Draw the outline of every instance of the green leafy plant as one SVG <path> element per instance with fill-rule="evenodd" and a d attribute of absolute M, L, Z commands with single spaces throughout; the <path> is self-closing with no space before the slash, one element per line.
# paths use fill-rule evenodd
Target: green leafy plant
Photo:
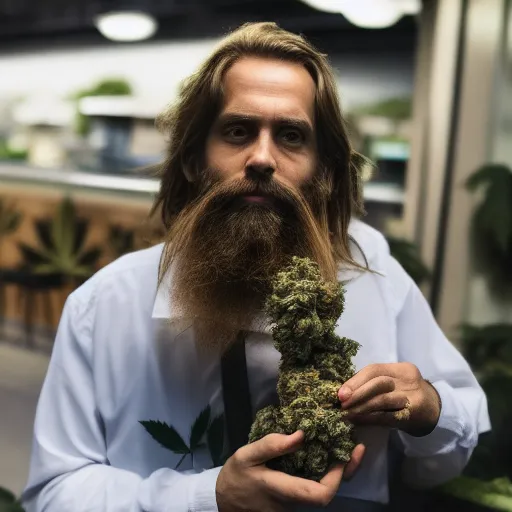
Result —
<path fill-rule="evenodd" d="M 24 512 L 24 510 L 21 505 L 21 504 L 14 494 L 10 491 L 1 487 L 0 488 L 0 512 Z"/>
<path fill-rule="evenodd" d="M 509 432 L 512 424 L 512 410 L 510 406 L 510 398 L 512 394 L 512 324 L 495 324 L 480 326 L 465 324 L 460 328 L 460 339 L 463 351 L 469 363 L 477 375 L 487 398 L 492 430 L 482 435 L 464 472 L 464 476 L 456 479 L 442 487 L 442 491 L 458 498 L 474 502 L 489 508 L 512 511 L 512 485 L 510 481 L 512 477 L 512 437 Z"/>
<path fill-rule="evenodd" d="M 476 270 L 486 277 L 489 287 L 496 296 L 512 297 L 512 170 L 507 166 L 495 164 L 489 164 L 481 167 L 471 175 L 466 184 L 467 189 L 472 192 L 483 191 L 483 198 L 474 213 L 471 226 L 472 253 Z"/>
<path fill-rule="evenodd" d="M 35 227 L 39 242 L 37 247 L 31 247 L 23 243 L 19 245 L 26 265 L 33 273 L 42 274 L 59 274 L 71 280 L 82 280 L 89 277 L 94 271 L 102 251 L 96 246 L 85 250 L 85 243 L 88 232 L 88 221 L 78 217 L 75 207 L 71 199 L 67 198 L 60 203 L 54 218 L 47 220 L 40 220 L 35 222 Z"/>
<path fill-rule="evenodd" d="M 498 478 L 488 482 L 469 477 L 460 477 L 445 485 L 444 488 L 446 492 L 453 496 L 493 509 L 508 512 L 512 512 L 512 482 L 507 478 Z"/>
<path fill-rule="evenodd" d="M 512 436 L 510 436 L 510 425 L 512 425 L 512 410 L 510 406 L 510 398 L 512 394 L 512 324 L 494 324 L 483 326 L 462 325 L 461 330 L 461 342 L 464 353 L 468 361 L 478 376 L 487 397 L 492 427 L 492 431 L 482 435 L 465 472 L 467 476 L 476 477 L 486 481 L 504 476 L 512 479 Z"/>
<path fill-rule="evenodd" d="M 460 329 L 460 337 L 463 347 L 466 359 L 477 373 L 483 377 L 497 373 L 512 374 L 512 324 L 502 323 L 488 325 L 478 326 L 467 324 L 463 324 Z"/>
<path fill-rule="evenodd" d="M 182 455 L 174 469 L 178 469 L 186 457 L 190 455 L 193 459 L 194 452 L 202 447 L 207 446 L 211 456 L 214 468 L 223 465 L 225 459 L 223 454 L 224 450 L 224 420 L 223 415 L 212 418 L 209 404 L 199 415 L 194 422 L 191 428 L 188 445 L 183 439 L 174 427 L 163 422 L 151 420 L 147 421 L 140 421 L 140 423 L 151 436 L 156 441 L 162 446 L 176 454 Z"/>
<path fill-rule="evenodd" d="M 409 119 L 412 114 L 412 103 L 410 97 L 398 98 L 390 98 L 374 104 L 365 105 L 355 109 L 353 113 L 359 115 L 366 115 L 384 117 L 394 120 L 402 120 Z"/>
<path fill-rule="evenodd" d="M 5 141 L 0 140 L 0 160 L 26 160 L 28 155 L 28 151 L 24 149 L 17 149 L 12 147 Z"/>
<path fill-rule="evenodd" d="M 459 498 L 499 510 L 512 511 L 512 439 L 510 427 L 512 423 L 512 410 L 509 403 L 512 392 L 512 323 L 499 323 L 480 326 L 465 324 L 460 327 L 460 339 L 463 353 L 474 370 L 486 394 L 492 427 L 492 431 L 482 435 L 463 476 L 442 487 L 443 491 Z M 475 269 L 485 277 L 492 294 L 506 301 L 512 294 L 512 171 L 504 165 L 488 164 L 477 169 L 467 181 L 466 186 L 470 192 L 481 192 L 482 198 L 473 215 L 471 226 L 472 255 Z"/>
<path fill-rule="evenodd" d="M 124 96 L 132 94 L 132 89 L 130 85 L 126 80 L 118 78 L 110 78 L 101 81 L 89 89 L 81 90 L 73 95 L 73 99 L 77 101 L 85 97 L 96 96 Z M 76 123 L 76 130 L 78 134 L 84 136 L 88 134 L 90 130 L 90 123 L 88 117 L 80 113 L 77 108 Z"/>
<path fill-rule="evenodd" d="M 413 243 L 405 239 L 388 236 L 387 239 L 390 249 L 391 255 L 396 258 L 396 259 L 415 282 L 419 285 L 431 277 L 430 271 L 421 258 L 417 246 Z"/>

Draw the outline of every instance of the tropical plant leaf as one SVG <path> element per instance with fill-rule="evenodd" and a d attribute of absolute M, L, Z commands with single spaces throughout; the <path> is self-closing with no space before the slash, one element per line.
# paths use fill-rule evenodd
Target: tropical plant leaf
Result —
<path fill-rule="evenodd" d="M 18 228 L 21 221 L 22 217 L 20 213 L 15 211 L 12 211 L 5 219 L 4 230 L 4 234 L 8 234 L 14 232 Z"/>
<path fill-rule="evenodd" d="M 73 232 L 73 245 L 72 250 L 73 254 L 79 254 L 83 250 L 88 232 L 88 222 L 83 219 L 75 219 L 74 223 Z"/>
<path fill-rule="evenodd" d="M 423 262 L 420 256 L 417 246 L 413 243 L 407 240 L 388 236 L 387 239 L 390 249 L 391 255 L 401 264 L 404 269 L 418 285 L 430 278 L 431 274 L 429 269 Z"/>
<path fill-rule="evenodd" d="M 41 246 L 44 247 L 45 251 L 51 252 L 55 251 L 55 246 L 54 241 L 52 237 L 52 226 L 50 222 L 43 220 L 39 220 L 34 223 L 35 229 Z"/>
<path fill-rule="evenodd" d="M 210 405 L 207 406 L 199 415 L 196 419 L 192 426 L 191 430 L 190 439 L 190 450 L 193 451 L 198 447 L 205 434 L 207 431 L 210 422 L 211 410 Z"/>
<path fill-rule="evenodd" d="M 450 481 L 442 486 L 442 491 L 463 500 L 466 500 L 481 505 L 486 508 L 494 510 L 512 511 L 512 496 L 511 492 L 512 486 L 509 479 L 501 478 L 488 482 L 473 478 L 462 476 Z"/>
<path fill-rule="evenodd" d="M 23 243 L 21 243 L 18 245 L 22 254 L 24 262 L 29 266 L 34 266 L 48 263 L 48 258 L 43 254 Z"/>
<path fill-rule="evenodd" d="M 5 236 L 14 232 L 18 228 L 21 221 L 22 217 L 21 213 L 15 209 L 14 205 L 0 198 L 0 237 Z"/>
<path fill-rule="evenodd" d="M 135 250 L 135 234 L 133 230 L 127 229 L 120 226 L 111 226 L 109 236 L 110 247 L 113 254 L 116 258 Z"/>
<path fill-rule="evenodd" d="M 93 271 L 90 266 L 72 266 L 67 273 L 69 276 L 86 280 L 92 276 L 90 275 L 94 272 Z"/>
<path fill-rule="evenodd" d="M 33 268 L 33 272 L 36 274 L 51 274 L 56 273 L 56 271 L 55 266 L 51 263 L 42 263 L 44 264 L 34 265 Z"/>
<path fill-rule="evenodd" d="M 496 324 L 484 326 L 463 325 L 461 329 L 462 347 L 467 360 L 478 374 L 480 383 L 486 395 L 492 428 L 491 432 L 482 435 L 465 471 L 466 476 L 472 476 L 486 480 L 505 475 L 512 479 L 512 438 L 510 434 L 510 426 L 512 422 L 512 410 L 510 406 L 510 397 L 512 393 L 512 324 Z"/>
<path fill-rule="evenodd" d="M 225 437 L 224 418 L 222 414 L 213 419 L 209 426 L 207 433 L 207 439 L 208 447 L 214 467 L 221 466 L 225 462 L 223 458 L 224 448 L 224 435 Z"/>
<path fill-rule="evenodd" d="M 471 191 L 483 189 L 483 198 L 473 214 L 471 226 L 471 240 L 473 248 L 472 252 L 476 270 L 482 273 L 486 278 L 492 292 L 496 295 L 508 296 L 512 291 L 512 240 L 512 170 L 504 165 L 496 165 L 492 164 L 483 166 L 475 171 L 466 182 L 467 189 Z"/>
<path fill-rule="evenodd" d="M 99 247 L 94 247 L 81 254 L 78 260 L 79 265 L 91 268 L 92 271 L 100 258 L 102 252 Z"/>
<path fill-rule="evenodd" d="M 150 420 L 148 421 L 141 421 L 139 422 L 153 438 L 156 441 L 165 448 L 177 454 L 186 454 L 190 453 L 190 449 L 183 440 L 175 428 L 163 422 Z"/>
<path fill-rule="evenodd" d="M 508 166 L 500 164 L 485 164 L 479 168 L 471 175 L 469 177 L 466 182 L 466 188 L 471 191 L 474 191 L 483 184 L 495 182 L 496 177 L 503 176 L 507 176 L 507 173 L 510 173 L 510 170 Z"/>
<path fill-rule="evenodd" d="M 75 236 L 74 231 L 77 219 L 74 205 L 72 201 L 69 197 L 66 197 L 59 205 L 55 216 L 52 223 L 52 234 L 56 249 L 56 253 L 61 257 L 58 259 L 68 260 L 73 253 L 74 241 Z"/>
<path fill-rule="evenodd" d="M 459 337 L 464 350 L 465 356 L 472 368 L 477 371 L 487 370 L 488 365 L 492 365 L 495 369 L 497 365 L 509 365 L 512 371 L 512 324 L 499 323 L 495 324 L 480 326 L 476 326 L 468 324 L 463 324 L 460 328 L 460 333 Z"/>

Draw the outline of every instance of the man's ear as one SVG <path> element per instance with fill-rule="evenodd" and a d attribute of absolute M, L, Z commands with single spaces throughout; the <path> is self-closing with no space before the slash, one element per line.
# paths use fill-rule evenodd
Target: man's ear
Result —
<path fill-rule="evenodd" d="M 190 160 L 183 165 L 183 173 L 188 183 L 197 183 L 199 176 L 199 162 L 195 158 L 191 158 Z"/>
<path fill-rule="evenodd" d="M 190 183 L 194 183 L 197 179 L 197 173 L 190 167 L 185 167 L 183 170 L 184 175 L 186 180 Z"/>

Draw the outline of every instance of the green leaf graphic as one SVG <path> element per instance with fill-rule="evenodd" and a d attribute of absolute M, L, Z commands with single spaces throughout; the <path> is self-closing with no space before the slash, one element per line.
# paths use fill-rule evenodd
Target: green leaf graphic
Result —
<path fill-rule="evenodd" d="M 180 466 L 184 460 L 187 456 L 189 454 L 184 454 L 181 458 L 177 464 L 174 469 L 177 470 L 178 470 Z M 192 453 L 191 455 L 193 456 Z"/>
<path fill-rule="evenodd" d="M 177 454 L 187 454 L 191 451 L 175 428 L 163 422 L 150 420 L 151 421 L 141 421 L 139 422 L 156 441 L 165 448 L 170 450 Z"/>
<path fill-rule="evenodd" d="M 197 448 L 208 428 L 210 420 L 211 410 L 209 404 L 199 415 L 196 419 L 191 429 L 190 442 L 190 450 L 193 451 Z"/>
<path fill-rule="evenodd" d="M 208 446 L 214 467 L 222 466 L 224 462 L 223 456 L 224 446 L 224 418 L 222 414 L 213 419 L 208 429 L 207 436 L 208 442 Z"/>

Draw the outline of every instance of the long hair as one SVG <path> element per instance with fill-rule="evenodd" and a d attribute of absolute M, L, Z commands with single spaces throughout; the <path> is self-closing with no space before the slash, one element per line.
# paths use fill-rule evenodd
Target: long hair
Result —
<path fill-rule="evenodd" d="M 349 247 L 348 225 L 352 216 L 364 214 L 362 198 L 361 168 L 366 160 L 352 149 L 340 105 L 335 78 L 325 55 L 321 53 L 302 37 L 284 30 L 273 22 L 245 24 L 225 37 L 197 71 L 182 83 L 176 102 L 157 118 L 157 128 L 169 137 L 168 153 L 164 162 L 158 170 L 161 186 L 152 209 L 152 214 L 159 211 L 164 225 L 169 231 L 180 213 L 200 195 L 200 174 L 205 168 L 205 147 L 208 133 L 222 107 L 223 95 L 223 78 L 227 70 L 239 59 L 250 56 L 277 59 L 302 64 L 311 75 L 316 85 L 315 112 L 319 175 L 315 181 L 322 190 L 321 206 L 316 205 L 318 220 L 330 234 L 333 256 L 338 264 L 346 264 L 360 268 L 351 255 Z"/>

